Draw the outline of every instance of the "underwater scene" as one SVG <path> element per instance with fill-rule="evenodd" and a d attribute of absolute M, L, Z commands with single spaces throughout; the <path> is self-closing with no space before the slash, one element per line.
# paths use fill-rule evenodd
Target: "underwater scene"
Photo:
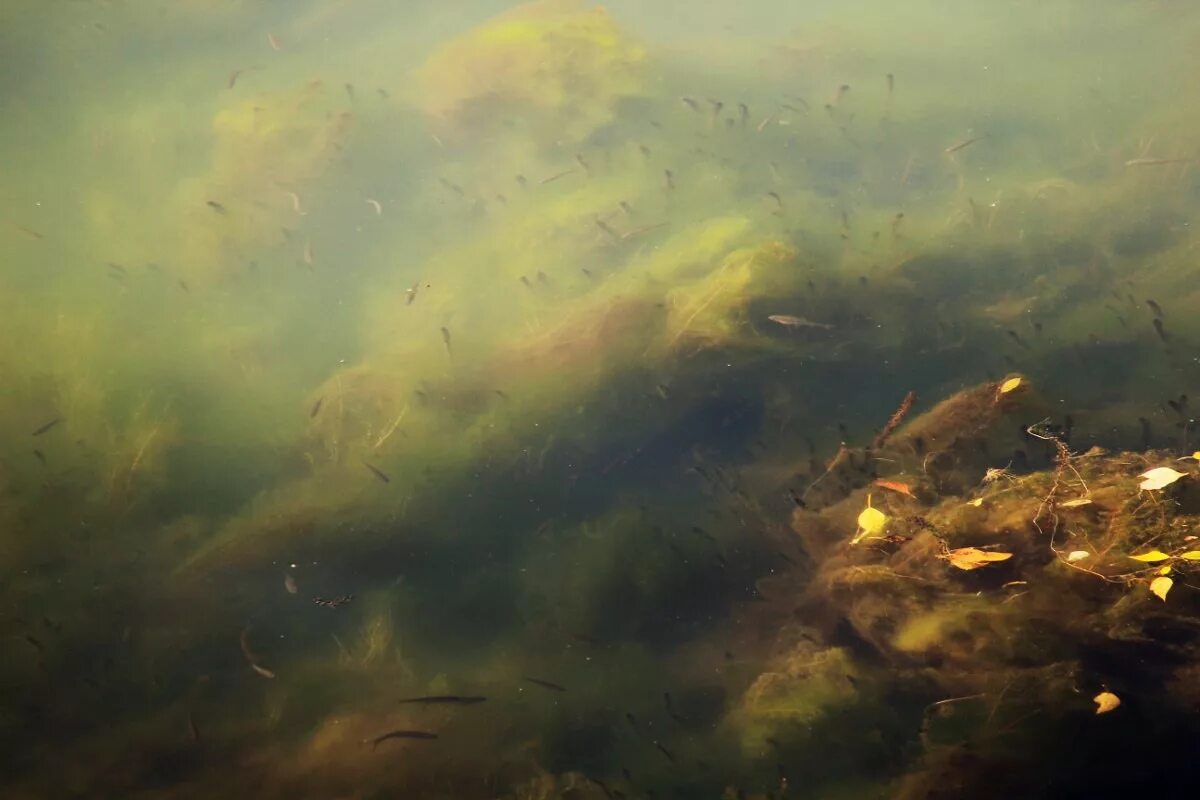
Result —
<path fill-rule="evenodd" d="M 809 0 L 533 0 L 7 0 L 0 9 L 0 709 L 0 798 L 537 800 L 1192 797 L 1200 721 L 1200 258 L 1200 6 L 1181 0 Z"/>

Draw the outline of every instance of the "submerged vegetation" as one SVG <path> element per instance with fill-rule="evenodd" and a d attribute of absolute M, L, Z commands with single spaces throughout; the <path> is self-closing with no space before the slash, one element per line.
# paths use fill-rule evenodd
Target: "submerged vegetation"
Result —
<path fill-rule="evenodd" d="M 245 2 L 152 2 L 3 10 L 0 86 L 10 101 L 0 140 L 14 167 L 0 194 L 0 367 L 0 625 L 4 796 L 304 797 L 538 798 L 1091 796 L 1172 773 L 1198 732 L 1200 459 L 1189 393 L 1200 375 L 1194 221 L 1200 189 L 1192 137 L 1200 109 L 1175 99 L 1194 70 L 1198 14 L 1161 4 L 1055 2 L 1015 19 L 1004 9 L 945 10 L 937 3 L 786 10 L 765 2 L 696 15 L 678 31 L 641 6 L 548 0 L 455 12 L 316 0 L 273 12 Z"/>

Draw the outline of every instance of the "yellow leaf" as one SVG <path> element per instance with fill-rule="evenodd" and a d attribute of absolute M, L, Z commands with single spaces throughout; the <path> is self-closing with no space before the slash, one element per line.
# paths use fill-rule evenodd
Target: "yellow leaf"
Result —
<path fill-rule="evenodd" d="M 865 537 L 878 535 L 885 527 L 888 519 L 886 515 L 871 506 L 871 497 L 867 495 L 867 507 L 859 514 L 857 521 L 859 528 L 850 544 L 855 544 Z"/>
<path fill-rule="evenodd" d="M 1151 592 L 1165 602 L 1167 594 L 1173 586 L 1173 580 L 1168 577 L 1157 577 L 1151 582 L 1149 587 Z"/>
<path fill-rule="evenodd" d="M 1150 563 L 1162 561 L 1169 559 L 1169 555 L 1158 550 L 1153 550 L 1146 553 L 1130 556 L 1133 560 L 1137 560 L 1143 562 Z"/>
<path fill-rule="evenodd" d="M 1121 705 L 1121 701 L 1119 697 L 1113 693 L 1105 691 L 1096 695 L 1093 699 L 1097 705 L 1096 714 L 1102 714 L 1110 712 L 1114 710 Z"/>
<path fill-rule="evenodd" d="M 1200 461 L 1200 451 L 1195 451 L 1191 456 L 1191 458 L 1195 460 Z"/>
<path fill-rule="evenodd" d="M 975 507 L 980 507 L 983 502 L 983 498 L 977 498 L 968 502 L 968 505 L 971 505 Z"/>
<path fill-rule="evenodd" d="M 1166 565 L 1159 569 L 1157 575 L 1170 575 L 1172 571 L 1172 567 L 1170 565 Z"/>
<path fill-rule="evenodd" d="M 1148 471 L 1139 476 L 1145 479 L 1138 487 L 1142 490 L 1146 490 L 1151 491 L 1161 489 L 1175 482 L 1186 475 L 1186 473 L 1182 473 L 1168 467 L 1160 467 Z"/>
<path fill-rule="evenodd" d="M 1079 498 L 1071 500 L 1058 504 L 1063 508 L 1074 508 L 1089 505 L 1092 501 L 1087 498 Z"/>
<path fill-rule="evenodd" d="M 1022 378 L 1018 377 L 1014 377 L 1004 381 L 999 388 L 999 394 L 1007 394 L 1017 389 L 1022 383 Z"/>
<path fill-rule="evenodd" d="M 1087 558 L 1091 555 L 1087 551 L 1079 550 L 1070 552 L 1067 556 L 1067 561 L 1073 563 Z"/>
<path fill-rule="evenodd" d="M 1200 551 L 1188 551 L 1183 553 L 1178 557 L 1187 560 L 1200 560 Z"/>
<path fill-rule="evenodd" d="M 945 557 L 953 567 L 963 570 L 972 570 L 980 568 L 990 563 L 1007 560 L 1012 557 L 1013 553 L 999 552 L 991 552 L 969 547 L 949 551 Z"/>

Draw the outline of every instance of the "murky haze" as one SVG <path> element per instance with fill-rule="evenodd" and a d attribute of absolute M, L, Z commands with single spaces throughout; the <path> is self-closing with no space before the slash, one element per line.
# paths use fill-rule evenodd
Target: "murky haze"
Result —
<path fill-rule="evenodd" d="M 1200 13 L 1179 2 L 909 3 L 461 2 L 15 1 L 0 8 L 0 599 L 3 794 L 13 797 L 364 797 L 493 798 L 1074 796 L 1158 778 L 1194 731 L 1190 668 L 1200 662 L 1186 544 L 1196 510 L 1184 494 L 1150 504 L 1131 477 L 1146 466 L 1194 470 L 1200 296 L 1193 224 L 1200 198 L 1195 87 Z M 1110 764 L 1103 776 L 1050 754 L 1040 736 L 1115 720 L 1082 740 L 1079 752 Z M 1159 546 L 1175 587 L 1165 607 L 1127 555 Z M 1059 506 L 1076 475 L 1098 515 L 1075 523 Z M 957 545 L 1012 555 L 1011 563 L 961 567 Z M 1103 689 L 1122 695 L 1126 707 L 1097 718 L 1089 698 Z M 851 545 L 856 524 L 885 551 Z M 1125 749 L 1147 766 L 1121 771 Z"/>

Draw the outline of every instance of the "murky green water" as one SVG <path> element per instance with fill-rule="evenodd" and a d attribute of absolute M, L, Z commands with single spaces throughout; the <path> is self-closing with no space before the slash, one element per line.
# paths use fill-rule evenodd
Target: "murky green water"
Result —
<path fill-rule="evenodd" d="M 1096 797 L 1107 791 L 1176 793 L 1197 728 L 1200 601 L 1187 536 L 1199 535 L 1191 396 L 1200 394 L 1196 68 L 1200 11 L 1180 2 L 643 2 L 582 3 L 182 0 L 15 0 L 0 7 L 0 633 L 0 784 L 4 797 L 623 798 Z M 1139 491 L 1136 473 L 1163 465 L 1185 472 L 1172 490 Z M 968 545 L 998 556 L 985 568 L 956 571 L 953 553 Z M 1097 716 L 1092 696 L 1117 693 L 1122 707 Z M 887 528 L 872 530 L 864 507 L 883 509 Z M 1127 557 L 1154 546 L 1165 558 L 1134 563 Z"/>

